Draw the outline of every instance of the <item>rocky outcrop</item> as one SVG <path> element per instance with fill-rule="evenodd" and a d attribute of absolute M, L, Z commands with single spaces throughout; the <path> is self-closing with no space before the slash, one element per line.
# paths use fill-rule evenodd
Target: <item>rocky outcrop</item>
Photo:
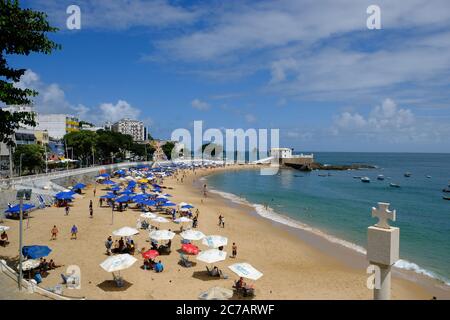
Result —
<path fill-rule="evenodd" d="M 339 171 L 346 170 L 371 169 L 377 168 L 375 166 L 366 164 L 362 164 L 340 165 L 327 165 L 315 162 L 314 163 L 308 164 L 299 165 L 295 164 L 290 164 L 286 163 L 285 166 L 293 168 L 302 171 L 323 170 L 337 170 Z"/>

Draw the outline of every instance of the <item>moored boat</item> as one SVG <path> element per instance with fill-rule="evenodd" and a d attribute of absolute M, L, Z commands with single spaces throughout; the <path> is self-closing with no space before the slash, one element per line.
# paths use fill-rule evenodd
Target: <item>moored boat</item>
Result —
<path fill-rule="evenodd" d="M 400 185 L 394 183 L 390 183 L 390 187 L 399 188 L 400 188 Z"/>
<path fill-rule="evenodd" d="M 403 174 L 405 175 L 403 176 L 407 177 L 411 177 L 411 173 L 409 172 L 407 172 Z"/>
<path fill-rule="evenodd" d="M 378 175 L 377 178 L 377 180 L 381 180 L 381 181 L 385 179 L 384 175 Z"/>
<path fill-rule="evenodd" d="M 361 182 L 368 183 L 370 183 L 370 178 L 368 177 L 362 177 L 361 180 Z"/>

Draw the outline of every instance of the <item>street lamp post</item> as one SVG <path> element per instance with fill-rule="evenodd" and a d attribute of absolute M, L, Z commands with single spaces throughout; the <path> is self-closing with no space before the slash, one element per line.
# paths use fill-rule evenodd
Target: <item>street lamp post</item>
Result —
<path fill-rule="evenodd" d="M 20 291 L 22 290 L 23 270 L 22 266 L 23 260 L 23 255 L 22 251 L 23 247 L 23 201 L 24 197 L 28 200 L 32 199 L 31 198 L 31 194 L 32 190 L 30 189 L 20 189 L 22 190 L 18 190 L 16 198 L 20 199 L 19 208 L 19 220 L 20 218 L 19 225 L 19 268 L 18 283 L 18 287 Z"/>

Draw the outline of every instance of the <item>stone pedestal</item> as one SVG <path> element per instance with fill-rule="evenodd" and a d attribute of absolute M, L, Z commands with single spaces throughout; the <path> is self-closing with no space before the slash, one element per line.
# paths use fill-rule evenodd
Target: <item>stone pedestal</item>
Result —
<path fill-rule="evenodd" d="M 391 295 L 391 268 L 399 258 L 399 239 L 400 232 L 399 228 L 389 226 L 387 219 L 395 220 L 395 211 L 388 211 L 389 203 L 379 203 L 379 209 L 373 208 L 372 211 L 372 216 L 380 218 L 378 222 L 375 226 L 368 227 L 368 237 L 367 258 L 370 263 L 379 267 L 375 274 L 378 281 L 376 281 L 379 285 L 374 288 L 374 300 L 389 300 Z"/>

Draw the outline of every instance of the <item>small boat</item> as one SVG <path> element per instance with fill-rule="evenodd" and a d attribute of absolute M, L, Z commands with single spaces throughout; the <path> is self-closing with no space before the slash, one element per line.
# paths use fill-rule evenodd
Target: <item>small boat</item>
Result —
<path fill-rule="evenodd" d="M 450 193 L 450 189 L 444 188 L 442 191 L 442 192 L 449 193 Z"/>
<path fill-rule="evenodd" d="M 399 188 L 400 188 L 400 185 L 394 183 L 390 183 L 390 187 Z"/>
<path fill-rule="evenodd" d="M 363 177 L 359 176 L 355 176 L 352 178 L 357 179 L 361 179 Z"/>
<path fill-rule="evenodd" d="M 443 195 L 443 199 L 446 200 L 450 200 L 450 197 L 444 196 Z"/>
<path fill-rule="evenodd" d="M 368 177 L 362 177 L 361 180 L 361 182 L 368 183 L 370 183 L 370 178 Z"/>
<path fill-rule="evenodd" d="M 378 175 L 377 178 L 377 180 L 381 180 L 381 181 L 385 179 L 384 175 Z"/>
<path fill-rule="evenodd" d="M 429 175 L 425 176 L 429 179 L 432 177 Z"/>
<path fill-rule="evenodd" d="M 410 172 L 406 172 L 405 174 L 404 172 L 404 177 L 411 177 L 411 173 Z"/>

